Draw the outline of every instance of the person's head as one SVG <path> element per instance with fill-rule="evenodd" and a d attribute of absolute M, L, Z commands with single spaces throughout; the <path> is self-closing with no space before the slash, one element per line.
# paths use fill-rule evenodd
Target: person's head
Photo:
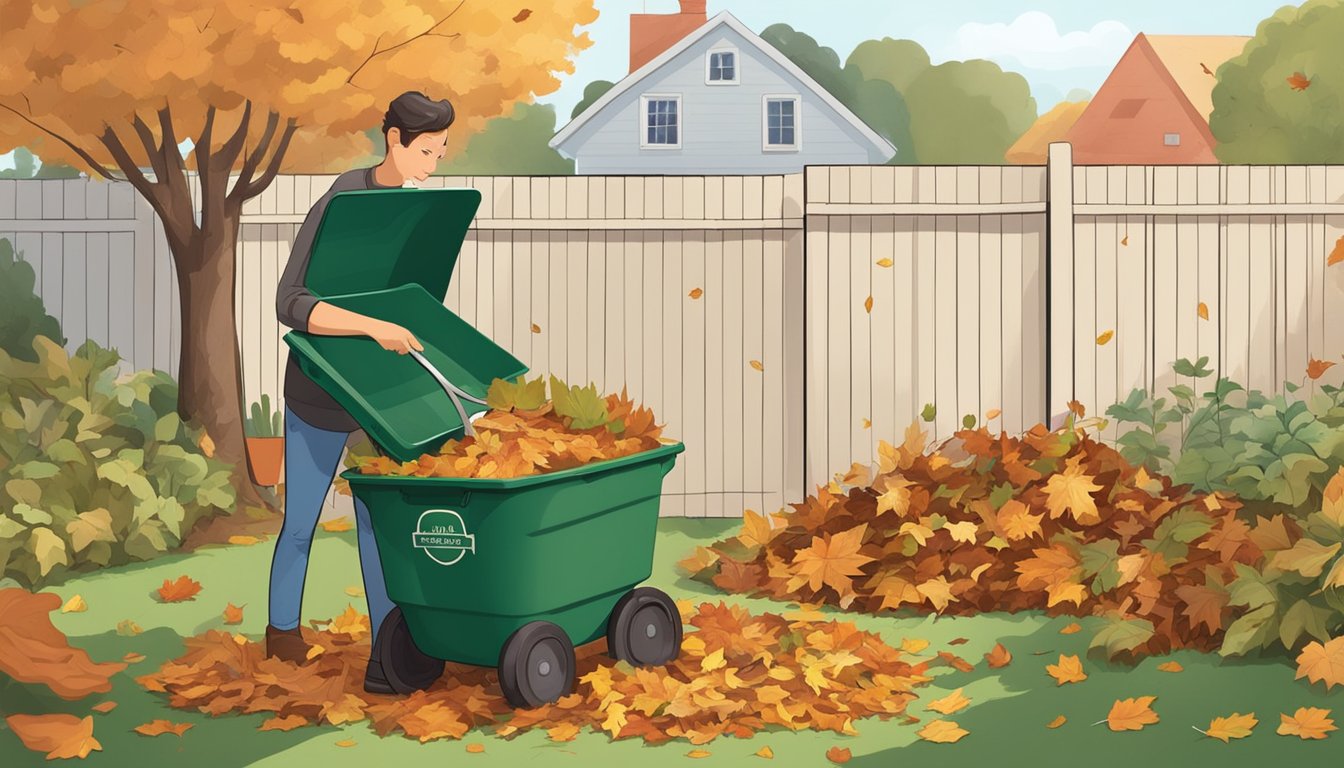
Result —
<path fill-rule="evenodd" d="M 382 128 L 385 139 L 387 159 L 403 178 L 423 180 L 434 170 L 446 151 L 448 129 L 455 119 L 455 111 L 448 100 L 431 100 L 421 92 L 409 91 L 395 98 L 388 107 Z"/>

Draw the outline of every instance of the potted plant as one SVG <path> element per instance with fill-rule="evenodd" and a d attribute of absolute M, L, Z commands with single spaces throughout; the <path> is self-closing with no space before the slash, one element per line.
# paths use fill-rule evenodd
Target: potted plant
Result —
<path fill-rule="evenodd" d="M 282 418 L 281 413 L 272 410 L 269 395 L 263 394 L 259 402 L 250 403 L 250 414 L 244 419 L 244 424 L 250 473 L 254 482 L 262 486 L 276 486 L 279 482 L 284 449 Z"/>

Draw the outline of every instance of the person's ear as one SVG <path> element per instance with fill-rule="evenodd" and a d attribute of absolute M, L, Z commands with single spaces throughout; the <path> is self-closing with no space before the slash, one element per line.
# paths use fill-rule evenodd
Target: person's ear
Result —
<path fill-rule="evenodd" d="M 389 129 L 386 136 L 389 149 L 397 143 L 400 139 L 400 129 L 395 126 Z"/>

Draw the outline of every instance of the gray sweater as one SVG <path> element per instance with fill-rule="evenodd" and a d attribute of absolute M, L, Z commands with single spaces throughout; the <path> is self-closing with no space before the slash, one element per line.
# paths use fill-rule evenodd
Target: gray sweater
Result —
<path fill-rule="evenodd" d="M 297 331 L 307 331 L 309 316 L 319 299 L 306 288 L 305 281 L 313 243 L 319 223 L 331 198 L 340 192 L 352 190 L 399 188 L 380 185 L 375 181 L 372 167 L 350 170 L 338 176 L 329 191 L 314 204 L 306 216 L 294 242 L 290 256 L 278 286 L 276 300 L 277 317 L 281 323 Z M 361 427 L 333 398 L 300 370 L 291 351 L 285 370 L 284 393 L 286 404 L 301 420 L 318 428 L 332 431 L 353 432 Z"/>

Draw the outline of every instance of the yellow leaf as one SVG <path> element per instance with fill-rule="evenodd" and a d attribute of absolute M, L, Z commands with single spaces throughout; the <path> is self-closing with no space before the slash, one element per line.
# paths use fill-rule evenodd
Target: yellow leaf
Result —
<path fill-rule="evenodd" d="M 335 742 L 335 746 L 346 748 L 353 747 L 358 743 L 352 739 L 345 739 Z"/>
<path fill-rule="evenodd" d="M 704 292 L 701 288 L 698 287 L 691 290 L 688 295 L 692 300 L 698 299 L 702 296 Z"/>
<path fill-rule="evenodd" d="M 993 408 L 985 413 L 985 419 L 988 421 L 999 417 L 1002 413 L 1001 409 L 997 408 Z"/>
<path fill-rule="evenodd" d="M 971 700 L 963 695 L 963 688 L 958 688 L 950 694 L 939 699 L 929 702 L 927 708 L 945 715 L 949 715 L 961 710 L 970 705 Z"/>
<path fill-rule="evenodd" d="M 695 749 L 687 753 L 686 756 L 690 758 L 697 759 L 706 758 L 712 754 L 708 751 L 699 749 Z"/>
<path fill-rule="evenodd" d="M 1209 320 L 1209 311 L 1206 303 L 1201 301 L 1198 304 L 1197 312 L 1199 317 L 1205 320 Z"/>
<path fill-rule="evenodd" d="M 216 447 L 214 442 L 207 433 L 203 430 L 199 439 L 198 444 L 202 454 L 208 458 L 214 458 Z"/>
<path fill-rule="evenodd" d="M 310 646 L 306 656 L 306 660 L 311 660 L 323 654 L 325 651 L 324 647 L 315 643 Z"/>
<path fill-rule="evenodd" d="M 871 428 L 871 421 L 867 418 L 863 418 L 861 421 L 863 429 L 867 429 Z"/>
<path fill-rule="evenodd" d="M 877 265 L 884 268 L 888 268 L 893 267 L 894 263 L 892 259 L 884 257 L 876 261 Z"/>
<path fill-rule="evenodd" d="M 1090 525 L 1102 522 L 1096 504 L 1091 494 L 1103 488 L 1093 483 L 1093 477 L 1085 473 L 1079 464 L 1085 456 L 1079 454 L 1067 460 L 1065 470 L 1051 475 L 1045 486 L 1045 490 L 1048 495 L 1046 505 L 1052 519 L 1060 517 L 1066 510 L 1070 511 L 1077 522 L 1083 525 Z"/>
<path fill-rule="evenodd" d="M 1024 503 L 1016 499 L 1008 499 L 996 514 L 996 521 L 1009 541 L 1016 541 L 1043 534 L 1040 523 L 1044 516 L 1040 514 L 1032 514 L 1030 508 Z"/>
<path fill-rule="evenodd" d="M 354 597 L 361 597 L 365 596 L 365 592 L 363 588 L 359 586 L 349 586 L 343 591 L 348 595 Z"/>
<path fill-rule="evenodd" d="M 963 521 L 956 523 L 950 523 L 944 526 L 944 530 L 948 531 L 954 541 L 962 543 L 973 544 L 976 542 L 976 536 L 978 532 L 978 527 L 974 522 L 968 521 Z"/>
<path fill-rule="evenodd" d="M 1107 344 L 1113 337 L 1115 331 L 1109 330 L 1099 335 L 1096 340 L 1097 345 L 1101 346 Z"/>
<path fill-rule="evenodd" d="M 941 575 L 936 578 L 916 585 L 916 590 L 922 595 L 940 612 L 944 610 L 950 602 L 959 601 L 951 592 L 951 585 L 947 582 L 946 577 Z"/>
<path fill-rule="evenodd" d="M 1157 670 L 1170 673 L 1178 673 L 1183 671 L 1182 665 L 1174 661 L 1169 661 L 1158 665 Z"/>
<path fill-rule="evenodd" d="M 719 648 L 705 656 L 701 663 L 701 669 L 705 672 L 710 672 L 717 669 L 722 668 L 726 665 L 723 648 Z"/>
<path fill-rule="evenodd" d="M 1250 735 L 1258 721 L 1254 714 L 1244 714 L 1234 713 L 1227 717 L 1215 717 L 1206 731 L 1201 731 L 1211 738 L 1215 738 L 1227 743 L 1234 738 L 1244 738 Z"/>
<path fill-rule="evenodd" d="M 77 594 L 69 599 L 61 608 L 61 613 L 83 612 L 87 611 L 88 606 L 83 597 Z"/>
<path fill-rule="evenodd" d="M 1128 234 L 1126 233 L 1122 238 L 1120 242 L 1121 245 L 1127 247 L 1128 243 Z"/>
<path fill-rule="evenodd" d="M 772 750 L 769 746 L 764 746 L 754 754 L 759 757 L 767 759 L 773 759 L 774 754 Z"/>
<path fill-rule="evenodd" d="M 132 664 L 141 662 L 146 658 L 144 655 L 136 652 L 129 652 L 123 656 L 123 661 Z"/>
<path fill-rule="evenodd" d="M 1323 644 L 1317 641 L 1313 641 L 1307 644 L 1297 658 L 1298 670 L 1295 679 L 1307 678 L 1311 683 L 1324 682 L 1328 691 L 1336 684 L 1344 685 L 1344 634 Z"/>
<path fill-rule="evenodd" d="M 917 654 L 928 648 L 930 642 L 924 639 L 904 638 L 901 644 L 901 650 L 911 654 Z"/>
<path fill-rule="evenodd" d="M 466 752 L 474 754 L 479 754 L 485 752 L 485 746 L 480 743 L 468 743 L 465 748 Z"/>
<path fill-rule="evenodd" d="M 873 305 L 873 298 L 870 294 L 867 298 L 864 303 L 864 305 L 866 312 L 871 313 Z"/>
<path fill-rule="evenodd" d="M 263 540 L 258 537 L 249 535 L 233 535 L 228 538 L 228 543 L 236 545 L 252 545 L 258 543 Z"/>
<path fill-rule="evenodd" d="M 1304 708 L 1297 709 L 1293 716 L 1281 713 L 1281 723 L 1276 732 L 1280 735 L 1295 735 L 1302 739 L 1325 739 L 1328 732 L 1338 730 L 1330 716 L 1332 710 L 1317 708 Z"/>
<path fill-rule="evenodd" d="M 1048 674 L 1057 680 L 1057 686 L 1069 683 L 1077 683 L 1087 679 L 1087 674 L 1083 671 L 1080 659 L 1077 655 L 1066 656 L 1061 653 L 1058 664 L 1047 665 L 1046 669 Z"/>
<path fill-rule="evenodd" d="M 940 720 L 933 720 L 916 733 L 922 740 L 938 743 L 954 743 L 969 734 L 967 730 L 960 728 L 956 722 Z"/>
<path fill-rule="evenodd" d="M 1147 725 L 1158 723 L 1160 718 L 1151 708 L 1151 704 L 1156 700 L 1154 695 L 1115 701 L 1106 720 L 1110 729 L 1114 731 L 1140 730 Z"/>
<path fill-rule="evenodd" d="M 1063 715 L 1059 715 L 1047 725 L 1048 728 L 1053 729 L 1059 728 L 1067 722 L 1067 718 Z"/>
<path fill-rule="evenodd" d="M 758 371 L 762 371 L 763 373 L 764 368 L 763 364 L 758 360 L 751 360 L 750 363 L 751 367 Z"/>
<path fill-rule="evenodd" d="M 1323 516 L 1338 526 L 1344 527 L 1344 467 L 1341 467 L 1327 483 L 1323 491 L 1323 496 L 1321 512 Z"/>
<path fill-rule="evenodd" d="M 349 517 L 347 516 L 325 521 L 320 524 L 323 529 L 328 532 L 346 532 L 352 530 L 353 526 Z"/>

